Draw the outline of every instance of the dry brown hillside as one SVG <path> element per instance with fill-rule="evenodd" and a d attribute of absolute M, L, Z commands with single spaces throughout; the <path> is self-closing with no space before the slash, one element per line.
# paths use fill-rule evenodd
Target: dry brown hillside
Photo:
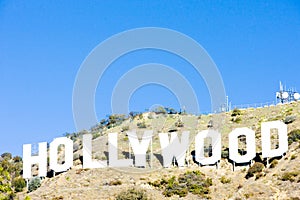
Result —
<path fill-rule="evenodd" d="M 107 132 L 119 132 L 119 158 L 128 158 L 131 151 L 128 144 L 127 130 L 136 130 L 139 135 L 147 129 L 153 129 L 155 133 L 176 131 L 180 133 L 187 129 L 191 132 L 189 155 L 194 149 L 194 135 L 200 131 L 207 129 L 208 124 L 212 125 L 222 133 L 223 157 L 217 170 L 215 166 L 199 166 L 194 163 L 190 163 L 189 167 L 181 168 L 176 167 L 168 168 L 162 168 L 160 161 L 160 145 L 157 134 L 153 138 L 153 154 L 148 156 L 153 158 L 152 162 L 153 168 L 150 168 L 150 161 L 145 169 L 130 168 L 122 169 L 105 168 L 101 169 L 82 169 L 80 158 L 82 146 L 80 136 L 77 137 L 70 135 L 74 141 L 74 167 L 68 171 L 51 178 L 44 179 L 40 188 L 30 193 L 20 193 L 19 199 L 29 198 L 36 199 L 115 199 L 119 194 L 132 188 L 144 192 L 141 196 L 145 196 L 149 199 L 263 199 L 300 199 L 300 132 L 295 131 L 300 128 L 300 101 L 287 104 L 260 108 L 251 108 L 243 110 L 237 110 L 219 114 L 198 116 L 182 114 L 158 114 L 151 112 L 124 119 L 121 123 L 102 126 L 96 126 L 92 129 L 93 137 L 93 155 L 95 159 L 107 159 Z M 235 171 L 232 170 L 232 164 L 225 158 L 228 145 L 228 135 L 233 129 L 239 127 L 247 127 L 252 129 L 256 132 L 257 156 L 256 161 L 251 168 L 247 165 L 237 167 Z M 261 122 L 281 120 L 288 124 L 289 140 L 289 149 L 284 157 L 270 160 L 270 166 L 266 166 L 265 160 L 260 160 L 259 154 L 261 150 L 260 131 Z M 123 196 L 127 196 L 129 200 L 134 197 L 129 192 Z M 63 153 L 63 147 L 60 152 Z"/>

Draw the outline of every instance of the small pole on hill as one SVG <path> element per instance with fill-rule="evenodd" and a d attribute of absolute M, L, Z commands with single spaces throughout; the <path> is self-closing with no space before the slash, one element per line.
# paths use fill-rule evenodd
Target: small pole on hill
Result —
<path fill-rule="evenodd" d="M 29 179 L 26 179 L 26 186 L 28 192 L 29 186 Z"/>
<path fill-rule="evenodd" d="M 150 145 L 150 152 L 151 150 L 150 155 L 150 168 L 154 167 L 153 166 L 153 141 L 151 138 L 150 143 L 151 147 Z"/>
<path fill-rule="evenodd" d="M 131 158 L 131 149 L 130 144 L 129 142 L 128 150 L 129 156 L 128 154 L 130 160 Z"/>

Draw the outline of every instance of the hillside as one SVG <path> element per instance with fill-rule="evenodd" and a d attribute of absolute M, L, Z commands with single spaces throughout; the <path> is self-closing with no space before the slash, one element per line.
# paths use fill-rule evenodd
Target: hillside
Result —
<path fill-rule="evenodd" d="M 17 198 L 24 199 L 27 195 L 27 199 L 115 199 L 118 194 L 131 188 L 144 192 L 141 196 L 145 195 L 150 199 L 178 199 L 181 195 L 181 199 L 299 199 L 300 195 L 300 139 L 300 132 L 296 131 L 300 128 L 300 102 L 292 102 L 294 103 L 261 108 L 231 111 L 226 113 L 196 116 L 187 114 L 166 114 L 165 111 L 159 112 L 150 112 L 139 114 L 133 114 L 128 117 L 120 115 L 111 115 L 108 120 L 103 120 L 89 131 L 83 131 L 79 133 L 67 134 L 74 142 L 74 167 L 68 171 L 51 178 L 45 178 L 38 189 L 30 193 L 18 193 Z M 186 130 L 190 131 L 190 143 L 189 156 L 194 149 L 194 137 L 200 130 L 206 130 L 208 126 L 212 126 L 222 134 L 222 158 L 218 169 L 214 166 L 199 166 L 190 160 L 189 167 L 180 168 L 176 167 L 163 168 L 161 164 L 160 145 L 157 132 L 172 132 L 177 131 L 179 134 Z M 119 158 L 127 158 L 132 152 L 129 147 L 128 138 L 126 134 L 126 130 L 136 130 L 140 137 L 145 130 L 154 130 L 153 145 L 153 156 L 148 150 L 149 158 L 152 157 L 152 163 L 149 160 L 147 168 L 126 168 L 82 169 L 81 163 L 82 147 L 81 135 L 89 132 L 93 134 L 93 158 L 98 159 L 107 159 L 107 133 L 118 132 L 118 138 Z M 289 140 L 289 150 L 284 157 L 270 160 L 271 166 L 266 166 L 265 160 L 259 160 L 261 149 L 260 127 L 262 122 L 280 120 L 288 124 Z M 228 153 L 228 134 L 237 127 L 248 127 L 255 131 L 256 135 L 257 154 L 256 163 L 249 169 L 249 165 L 239 166 L 233 172 L 232 165 L 227 159 Z M 60 148 L 61 162 L 63 162 L 63 147 Z M 134 195 L 128 193 L 124 196 Z M 36 167 L 32 170 L 36 173 Z"/>

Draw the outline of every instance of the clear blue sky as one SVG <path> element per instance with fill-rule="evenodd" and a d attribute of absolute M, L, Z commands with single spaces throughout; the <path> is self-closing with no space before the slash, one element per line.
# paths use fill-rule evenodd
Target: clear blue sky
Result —
<path fill-rule="evenodd" d="M 183 33 L 193 38 L 205 48 L 216 64 L 221 72 L 227 93 L 233 104 L 240 104 L 273 101 L 280 80 L 288 85 L 300 89 L 300 1 L 294 1 L 141 1 L 25 1 L 11 1 L 1 0 L 0 5 L 0 128 L 1 133 L 0 148 L 0 153 L 8 151 L 18 155 L 22 155 L 22 144 L 27 143 L 36 143 L 44 141 L 49 141 L 67 132 L 75 131 L 72 112 L 72 91 L 77 72 L 82 62 L 92 49 L 102 41 L 115 34 L 130 29 L 142 27 L 160 27 L 172 29 Z M 172 66 L 186 76 L 197 91 L 197 95 L 202 101 L 202 110 L 209 110 L 207 91 L 201 77 L 195 77 L 193 70 L 180 70 L 180 65 L 185 65 L 184 61 L 163 52 L 144 50 L 117 61 L 106 73 L 100 83 L 102 88 L 96 95 L 96 107 L 98 118 L 102 118 L 109 114 L 110 98 L 110 93 L 119 77 L 133 66 L 140 64 L 151 62 L 163 63 Z M 147 86 L 135 92 L 130 102 L 130 110 L 143 110 L 156 103 L 178 108 L 178 103 L 172 94 L 164 88 L 156 86 Z"/>

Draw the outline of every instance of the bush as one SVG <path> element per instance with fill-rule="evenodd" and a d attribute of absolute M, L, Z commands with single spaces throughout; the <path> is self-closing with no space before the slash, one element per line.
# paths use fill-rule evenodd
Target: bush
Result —
<path fill-rule="evenodd" d="M 145 121 L 141 122 L 138 122 L 137 124 L 138 128 L 146 128 L 147 126 L 145 122 Z"/>
<path fill-rule="evenodd" d="M 128 126 L 123 126 L 121 130 L 121 132 L 124 132 L 129 130 L 129 126 L 127 125 Z"/>
<path fill-rule="evenodd" d="M 235 108 L 232 112 L 231 117 L 234 117 L 242 114 L 240 110 L 237 108 Z"/>
<path fill-rule="evenodd" d="M 176 127 L 184 127 L 184 123 L 180 120 L 178 120 L 175 124 Z"/>
<path fill-rule="evenodd" d="M 246 176 L 247 179 L 252 177 L 256 174 L 262 172 L 264 168 L 264 165 L 262 163 L 258 162 L 257 162 L 253 164 L 254 165 L 249 168 L 247 173 Z"/>
<path fill-rule="evenodd" d="M 117 195 L 116 200 L 148 200 L 149 198 L 148 199 L 146 192 L 144 190 L 132 188 L 125 191 L 124 191 Z"/>
<path fill-rule="evenodd" d="M 170 197 L 174 195 L 178 195 L 179 197 L 183 197 L 187 196 L 188 192 L 188 189 L 185 187 L 183 187 L 176 182 L 176 183 L 171 184 L 166 186 L 165 191 L 164 189 L 163 195 L 167 196 L 165 197 Z"/>
<path fill-rule="evenodd" d="M 166 110 L 168 114 L 177 114 L 178 112 L 173 108 L 165 108 L 165 110 Z"/>
<path fill-rule="evenodd" d="M 293 142 L 297 142 L 300 141 L 300 129 L 296 129 L 296 130 L 291 131 L 288 136 L 288 139 L 289 145 L 293 143 Z"/>
<path fill-rule="evenodd" d="M 19 156 L 15 156 L 13 159 L 13 160 L 15 163 L 22 162 L 22 158 Z"/>
<path fill-rule="evenodd" d="M 60 197 L 55 197 L 51 199 L 53 200 L 63 200 L 65 198 L 62 196 L 58 196 Z"/>
<path fill-rule="evenodd" d="M 27 196 L 23 199 L 26 200 L 31 200 L 31 197 L 29 196 Z"/>
<path fill-rule="evenodd" d="M 231 120 L 232 122 L 239 123 L 243 120 L 242 119 L 240 116 L 235 116 L 237 117 L 233 117 Z"/>
<path fill-rule="evenodd" d="M 40 187 L 41 185 L 41 181 L 39 177 L 34 177 L 36 178 L 31 179 L 28 185 L 28 192 L 30 192 L 34 191 Z"/>
<path fill-rule="evenodd" d="M 222 150 L 221 154 L 221 158 L 224 158 L 225 159 L 229 157 L 229 152 L 228 148 L 223 150 Z"/>
<path fill-rule="evenodd" d="M 230 183 L 231 181 L 231 179 L 229 178 L 225 178 L 227 177 L 223 176 L 220 178 L 220 182 L 224 184 Z"/>
<path fill-rule="evenodd" d="M 15 192 L 20 192 L 25 186 L 26 185 L 24 180 L 22 179 L 20 175 L 22 170 L 22 158 L 18 156 L 17 156 L 13 158 L 11 153 L 4 153 L 1 155 L 0 164 L 0 199 L 11 199 L 15 196 Z"/>
<path fill-rule="evenodd" d="M 291 115 L 293 111 L 293 108 L 289 108 L 285 110 L 285 114 L 287 115 Z"/>
<path fill-rule="evenodd" d="M 265 175 L 261 172 L 260 172 L 256 174 L 255 180 L 257 180 Z"/>
<path fill-rule="evenodd" d="M 92 138 L 93 140 L 99 137 L 100 137 L 101 133 L 100 135 L 100 132 L 96 132 L 92 134 Z M 75 148 L 74 151 L 75 153 Z"/>
<path fill-rule="evenodd" d="M 138 116 L 140 120 L 144 118 L 142 113 L 141 112 Z"/>
<path fill-rule="evenodd" d="M 189 171 L 185 173 L 178 176 L 178 179 L 174 176 L 171 178 L 167 180 L 168 179 L 162 179 L 149 184 L 155 187 L 156 187 L 160 188 L 164 190 L 163 193 L 165 196 L 170 197 L 174 195 L 177 195 L 181 197 L 185 197 L 188 193 L 189 192 L 199 196 L 202 197 L 208 198 L 206 195 L 210 192 L 209 188 L 212 184 L 212 179 L 204 177 L 206 176 L 199 171 Z"/>
<path fill-rule="evenodd" d="M 14 186 L 15 192 L 19 192 L 24 191 L 22 190 L 26 187 L 26 183 L 25 180 L 21 177 L 17 177 L 19 178 L 14 178 L 12 184 L 13 188 Z"/>
<path fill-rule="evenodd" d="M 289 124 L 295 121 L 296 120 L 296 116 L 292 115 L 293 116 L 288 116 L 284 119 L 284 123 L 287 124 Z"/>
<path fill-rule="evenodd" d="M 166 114 L 167 112 L 165 108 L 161 106 L 159 106 L 155 108 L 154 107 L 153 112 L 155 112 L 157 114 Z"/>
<path fill-rule="evenodd" d="M 112 186 L 122 185 L 122 182 L 119 180 L 112 180 L 114 181 L 110 181 L 109 185 Z"/>
<path fill-rule="evenodd" d="M 283 173 L 283 174 L 280 179 L 280 180 L 284 181 L 288 181 L 293 182 L 295 181 L 295 176 L 296 178 L 299 174 L 299 172 L 297 171 L 293 171 L 291 172 L 287 172 Z"/>
<path fill-rule="evenodd" d="M 148 119 L 153 119 L 154 118 L 152 114 L 151 113 L 148 115 Z"/>
<path fill-rule="evenodd" d="M 277 166 L 278 162 L 275 158 L 271 163 L 270 166 L 270 168 L 275 168 Z"/>
<path fill-rule="evenodd" d="M 291 156 L 291 160 L 293 160 L 297 158 L 298 157 L 294 154 L 292 155 Z"/>
<path fill-rule="evenodd" d="M 288 200 L 300 200 L 300 198 L 298 197 L 292 197 Z"/>
<path fill-rule="evenodd" d="M 121 114 L 112 114 L 114 115 L 110 115 L 108 118 L 107 123 L 107 128 L 111 128 L 121 124 L 122 122 L 126 120 L 126 119 L 125 115 Z"/>
<path fill-rule="evenodd" d="M 5 153 L 4 153 L 0 156 L 4 159 L 11 160 L 12 158 L 12 154 L 7 152 Z"/>

